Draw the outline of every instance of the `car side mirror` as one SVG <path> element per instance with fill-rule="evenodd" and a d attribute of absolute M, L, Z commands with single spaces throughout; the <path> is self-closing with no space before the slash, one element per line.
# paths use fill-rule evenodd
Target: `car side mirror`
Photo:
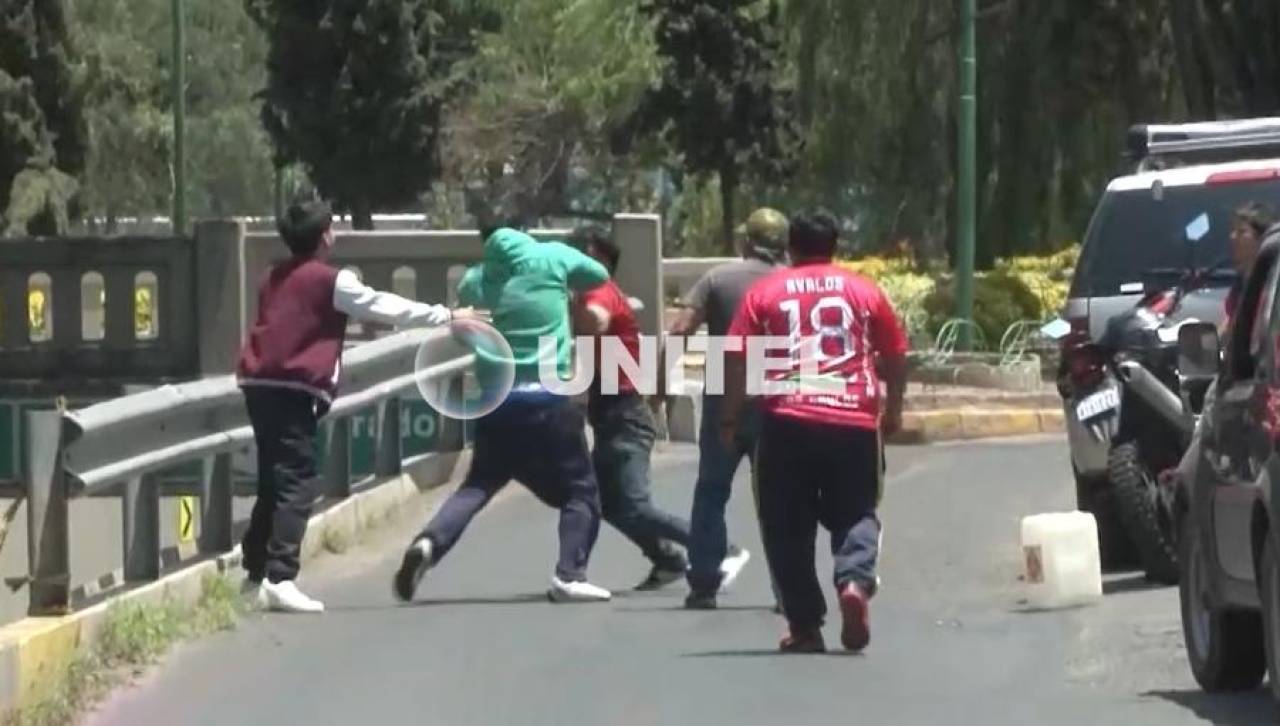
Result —
<path fill-rule="evenodd" d="M 1179 330 L 1178 340 L 1179 360 L 1179 375 L 1184 379 L 1211 378 L 1218 375 L 1220 369 L 1221 345 L 1217 326 L 1211 323 L 1197 322 L 1183 324 Z"/>

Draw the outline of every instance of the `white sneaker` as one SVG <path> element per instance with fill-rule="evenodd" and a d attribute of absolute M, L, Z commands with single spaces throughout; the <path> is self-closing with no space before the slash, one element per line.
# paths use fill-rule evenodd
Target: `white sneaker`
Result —
<path fill-rule="evenodd" d="M 548 596 L 551 601 L 559 603 L 572 602 L 602 602 L 611 600 L 611 592 L 605 589 L 584 581 L 565 582 L 556 577 L 552 577 L 552 587 L 548 591 Z"/>
<path fill-rule="evenodd" d="M 293 581 L 284 581 L 277 583 L 272 583 L 264 580 L 259 590 L 258 603 L 264 609 L 280 612 L 297 613 L 322 613 L 325 609 L 323 603 L 311 598 L 300 591 Z"/>
<path fill-rule="evenodd" d="M 750 559 L 750 553 L 745 549 L 734 546 L 731 546 L 727 555 L 720 565 L 721 579 L 720 592 L 727 591 L 737 580 L 743 569 Z"/>

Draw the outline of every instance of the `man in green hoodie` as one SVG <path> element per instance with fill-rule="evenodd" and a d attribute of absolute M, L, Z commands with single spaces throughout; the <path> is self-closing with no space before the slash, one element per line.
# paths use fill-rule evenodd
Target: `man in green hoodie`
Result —
<path fill-rule="evenodd" d="M 560 510 L 560 554 L 548 594 L 554 602 L 609 601 L 611 593 L 586 581 L 586 567 L 599 531 L 601 512 L 598 486 L 586 440 L 583 416 L 568 397 L 547 389 L 539 377 L 540 344 L 543 339 L 554 340 L 554 366 L 562 379 L 569 375 L 571 330 L 568 314 L 571 294 L 593 289 L 610 279 L 607 270 L 597 261 L 561 242 L 539 242 L 511 226 L 481 229 L 484 245 L 483 264 L 468 269 L 459 286 L 459 299 L 491 312 L 494 327 L 503 335 L 513 352 L 514 380 L 510 394 L 499 407 L 476 422 L 471 467 L 462 485 L 455 491 L 407 549 L 393 583 L 394 593 L 403 601 L 411 600 L 423 575 L 449 552 L 471 520 L 511 479 L 517 479 L 545 503 Z M 495 363 L 481 360 L 478 369 Z M 486 371 L 476 370 L 483 382 Z"/>

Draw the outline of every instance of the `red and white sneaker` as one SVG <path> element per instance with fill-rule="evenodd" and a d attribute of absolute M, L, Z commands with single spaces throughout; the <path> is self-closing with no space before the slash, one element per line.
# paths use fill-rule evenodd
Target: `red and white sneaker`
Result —
<path fill-rule="evenodd" d="M 850 651 L 859 652 L 866 648 L 870 640 L 869 615 L 869 598 L 857 584 L 850 582 L 840 589 L 839 600 L 843 623 L 841 638 L 842 645 Z"/>

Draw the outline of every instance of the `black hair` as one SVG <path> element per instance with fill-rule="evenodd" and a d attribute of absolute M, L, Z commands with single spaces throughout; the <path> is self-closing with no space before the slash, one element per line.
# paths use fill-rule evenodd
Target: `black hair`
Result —
<path fill-rule="evenodd" d="M 789 248 L 793 259 L 830 258 L 834 256 L 837 249 L 839 234 L 837 223 L 830 214 L 820 211 L 797 214 L 791 219 L 789 233 Z"/>
<path fill-rule="evenodd" d="M 505 215 L 494 214 L 485 219 L 480 221 L 478 227 L 482 242 L 488 241 L 491 236 L 500 229 L 511 229 L 521 231 L 527 231 L 527 221 L 519 215 Z"/>
<path fill-rule="evenodd" d="M 603 227 L 596 225 L 590 225 L 576 228 L 570 237 L 570 242 L 576 247 L 590 255 L 593 248 L 605 259 L 605 265 L 611 275 L 616 271 L 621 255 L 621 249 L 614 241 L 611 236 Z"/>
<path fill-rule="evenodd" d="M 320 247 L 324 234 L 330 230 L 332 225 L 332 212 L 328 204 L 322 201 L 312 200 L 297 202 L 289 206 L 282 219 L 278 220 L 278 232 L 295 257 L 308 257 L 314 255 Z"/>
<path fill-rule="evenodd" d="M 1256 201 L 1251 201 L 1237 208 L 1233 215 L 1233 221 L 1239 223 L 1247 225 L 1253 230 L 1259 239 L 1263 238 L 1271 226 L 1276 220 L 1275 212 L 1270 206 Z"/>

